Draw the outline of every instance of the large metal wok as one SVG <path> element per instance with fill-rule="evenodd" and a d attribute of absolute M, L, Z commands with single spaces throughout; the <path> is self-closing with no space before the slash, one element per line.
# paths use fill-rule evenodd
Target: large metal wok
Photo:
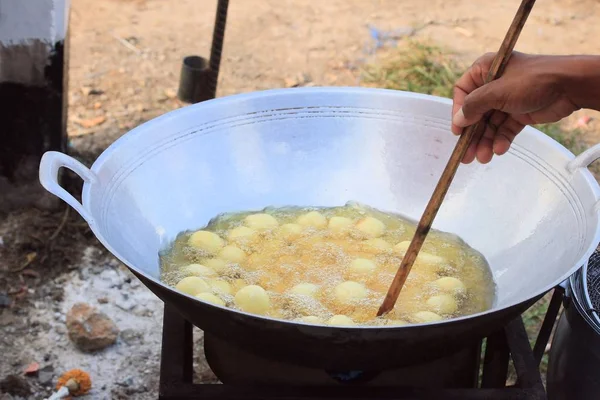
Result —
<path fill-rule="evenodd" d="M 172 304 L 193 324 L 244 349 L 282 360 L 334 370 L 354 368 L 371 369 L 402 365 L 451 352 L 470 340 L 487 335 L 520 314 L 549 289 L 566 279 L 590 256 L 599 240 L 598 203 L 600 188 L 586 166 L 600 155 L 599 146 L 576 158 L 568 150 L 533 128 L 524 129 L 508 154 L 485 165 L 476 164 L 461 166 L 433 227 L 457 234 L 487 257 L 498 289 L 494 307 L 490 311 L 442 322 L 398 327 L 324 327 L 274 320 L 204 303 L 160 283 L 158 254 L 183 230 L 202 228 L 217 213 L 285 205 L 340 206 L 351 200 L 419 219 L 457 139 L 449 131 L 451 102 L 446 99 L 397 91 L 356 88 L 305 88 L 266 91 L 220 98 L 173 111 L 137 127 L 112 144 L 89 169 L 62 153 L 46 152 L 39 167 L 42 186 L 74 207 L 88 223 L 98 239 L 162 300 Z M 81 204 L 57 184 L 57 173 L 61 167 L 70 168 L 85 181 Z"/>

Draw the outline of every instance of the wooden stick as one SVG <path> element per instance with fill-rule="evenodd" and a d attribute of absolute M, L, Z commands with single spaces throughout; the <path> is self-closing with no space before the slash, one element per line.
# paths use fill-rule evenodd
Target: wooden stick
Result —
<path fill-rule="evenodd" d="M 380 316 L 392 310 L 430 229 L 436 215 L 460 164 L 472 140 L 478 131 L 479 122 L 466 128 L 460 137 L 419 222 L 414 236 L 382 304 L 376 316 Z M 500 77 L 509 60 L 518 38 L 536 0 L 522 0 L 521 4 L 493 62 L 485 81 L 487 83 Z"/>

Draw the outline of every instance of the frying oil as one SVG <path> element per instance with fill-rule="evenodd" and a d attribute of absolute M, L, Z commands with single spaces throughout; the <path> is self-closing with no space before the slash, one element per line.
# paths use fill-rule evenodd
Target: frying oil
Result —
<path fill-rule="evenodd" d="M 335 315 L 347 316 L 357 325 L 379 325 L 430 322 L 431 314 L 444 320 L 488 310 L 492 305 L 495 288 L 489 267 L 484 257 L 455 235 L 432 230 L 429 235 L 413 268 L 392 312 L 382 318 L 374 318 L 404 255 L 400 243 L 404 242 L 404 249 L 415 233 L 416 224 L 398 215 L 384 212 L 356 203 L 349 203 L 343 207 L 321 208 L 300 208 L 296 207 L 270 208 L 260 211 L 275 217 L 279 227 L 260 231 L 252 240 L 236 241 L 235 245 L 243 250 L 246 256 L 242 262 L 221 262 L 215 270 L 216 276 L 207 277 L 208 281 L 217 279 L 229 283 L 229 293 L 215 292 L 228 307 L 237 308 L 234 295 L 245 285 L 258 285 L 266 291 L 270 300 L 270 307 L 263 314 L 271 317 L 289 320 L 298 320 L 308 316 L 315 317 L 324 323 Z M 195 248 L 188 243 L 191 232 L 182 232 L 169 249 L 161 254 L 161 279 L 173 287 L 190 273 L 185 267 L 191 264 L 213 265 L 217 256 Z M 301 216 L 315 209 L 329 221 L 333 217 L 344 217 L 352 220 L 352 225 L 342 233 L 332 231 L 329 226 L 305 227 L 292 240 L 283 233 L 282 225 L 300 221 Z M 244 212 L 217 216 L 203 229 L 217 234 L 226 242 L 231 230 L 244 225 L 246 217 L 257 212 Z M 381 235 L 365 235 L 354 226 L 366 217 L 372 217 L 382 222 L 385 228 Z M 341 301 L 339 285 L 348 281 L 354 282 L 366 290 L 349 294 L 353 301 Z M 450 290 L 435 284 L 442 277 L 452 277 L 463 283 L 459 290 Z M 310 295 L 294 293 L 293 287 L 303 284 L 313 284 L 318 289 Z M 369 268 L 357 269 L 351 267 L 357 259 L 367 260 Z M 447 306 L 448 295 L 454 300 L 454 305 Z"/>

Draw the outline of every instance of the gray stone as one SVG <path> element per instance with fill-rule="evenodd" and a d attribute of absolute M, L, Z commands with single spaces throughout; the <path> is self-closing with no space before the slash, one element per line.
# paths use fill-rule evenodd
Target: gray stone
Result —
<path fill-rule="evenodd" d="M 134 381 L 133 377 L 129 376 L 124 379 L 117 382 L 117 385 L 124 387 L 129 387 L 133 386 L 134 382 Z"/>
<path fill-rule="evenodd" d="M 143 332 L 137 331 L 133 329 L 126 329 L 122 331 L 121 330 L 120 337 L 122 341 L 129 345 L 140 343 L 143 341 Z"/>
<path fill-rule="evenodd" d="M 54 377 L 54 370 L 52 366 L 48 365 L 39 370 L 38 375 L 38 381 L 43 385 L 47 386 L 52 384 Z"/>

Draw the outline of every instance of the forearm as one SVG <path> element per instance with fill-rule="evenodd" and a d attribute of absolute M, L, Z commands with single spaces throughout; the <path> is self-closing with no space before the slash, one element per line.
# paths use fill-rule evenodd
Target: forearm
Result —
<path fill-rule="evenodd" d="M 600 56 L 564 56 L 562 61 L 563 77 L 561 85 L 568 98 L 579 108 L 583 108 L 592 109 L 600 111 Z"/>

